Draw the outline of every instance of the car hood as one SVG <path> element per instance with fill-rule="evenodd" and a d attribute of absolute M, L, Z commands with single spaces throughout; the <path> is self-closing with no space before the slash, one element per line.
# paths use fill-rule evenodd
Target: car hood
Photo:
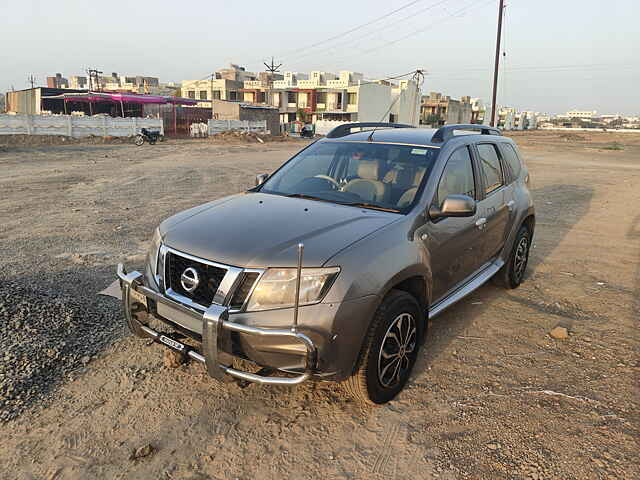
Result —
<path fill-rule="evenodd" d="M 224 198 L 180 213 L 164 221 L 160 228 L 164 243 L 174 249 L 202 258 L 230 265 L 245 267 L 289 267 L 297 265 L 297 244 L 304 243 L 304 266 L 321 266 L 336 253 L 371 233 L 400 218 L 398 214 L 365 209 L 318 201 L 258 193 L 246 193 Z"/>

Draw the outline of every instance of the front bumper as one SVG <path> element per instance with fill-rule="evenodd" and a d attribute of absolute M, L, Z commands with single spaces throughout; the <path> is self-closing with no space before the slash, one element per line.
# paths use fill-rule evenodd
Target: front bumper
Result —
<path fill-rule="evenodd" d="M 262 384 L 283 385 L 293 385 L 301 383 L 310 378 L 316 369 L 317 359 L 317 347 L 308 336 L 294 328 L 286 329 L 261 328 L 230 322 L 227 308 L 213 303 L 203 314 L 168 298 L 143 285 L 143 274 L 136 271 L 127 273 L 123 265 L 118 263 L 117 272 L 121 284 L 124 315 L 129 328 L 137 337 L 149 338 L 204 364 L 208 374 L 212 377 L 222 381 L 233 377 L 238 379 Z M 281 377 L 265 376 L 231 368 L 232 357 L 228 352 L 230 348 L 222 349 L 230 332 L 251 336 L 264 337 L 286 337 L 300 343 L 304 350 L 304 372 L 293 377 Z M 200 351 L 166 336 L 144 324 L 137 317 L 141 305 L 132 297 L 141 295 L 157 304 L 162 304 L 202 324 L 202 341 Z"/>

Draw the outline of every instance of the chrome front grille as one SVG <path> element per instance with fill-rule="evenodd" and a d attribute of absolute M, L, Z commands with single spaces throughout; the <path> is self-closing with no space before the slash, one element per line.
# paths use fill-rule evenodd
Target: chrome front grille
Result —
<path fill-rule="evenodd" d="M 165 260 L 167 267 L 167 286 L 177 293 L 184 296 L 201 305 L 208 306 L 212 304 L 215 295 L 223 279 L 227 272 L 227 269 L 218 267 L 197 261 L 177 254 L 169 251 Z M 181 281 L 181 276 L 189 267 L 197 272 L 199 280 L 197 287 L 194 291 L 190 292 L 185 289 Z"/>
<path fill-rule="evenodd" d="M 159 265 L 163 265 L 163 283 L 165 292 L 167 296 L 188 306 L 201 310 L 205 310 L 212 304 L 228 306 L 230 311 L 238 311 L 242 309 L 263 270 L 239 268 L 218 263 L 192 256 L 163 245 L 160 252 L 161 259 Z M 182 282 L 182 276 L 186 269 L 194 269 L 197 273 L 199 281 L 197 288 L 190 292 L 185 288 Z"/>

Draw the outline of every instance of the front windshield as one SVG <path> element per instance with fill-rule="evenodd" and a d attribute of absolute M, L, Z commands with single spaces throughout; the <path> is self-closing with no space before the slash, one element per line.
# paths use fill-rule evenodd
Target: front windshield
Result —
<path fill-rule="evenodd" d="M 435 148 L 367 142 L 331 141 L 320 141 L 305 149 L 270 177 L 258 190 L 264 193 L 305 197 L 336 203 L 401 212 L 406 212 L 413 204 L 419 189 L 429 176 L 439 150 Z"/>

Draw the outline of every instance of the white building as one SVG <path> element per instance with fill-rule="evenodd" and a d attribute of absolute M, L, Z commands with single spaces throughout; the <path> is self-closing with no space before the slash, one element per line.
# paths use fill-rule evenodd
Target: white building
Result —
<path fill-rule="evenodd" d="M 574 110 L 566 112 L 565 116 L 566 118 L 575 119 L 590 120 L 594 117 L 595 117 L 597 112 L 595 111 L 589 111 Z"/>

